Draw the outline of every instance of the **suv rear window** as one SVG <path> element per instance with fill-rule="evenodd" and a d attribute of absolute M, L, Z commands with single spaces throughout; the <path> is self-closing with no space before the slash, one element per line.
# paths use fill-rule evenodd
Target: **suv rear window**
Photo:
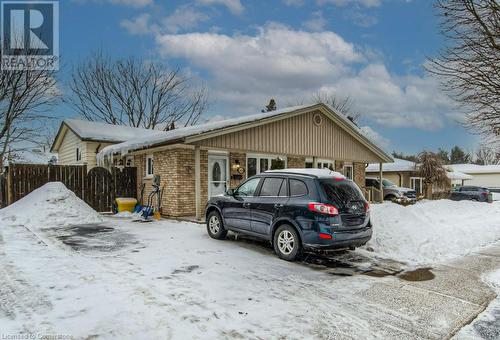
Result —
<path fill-rule="evenodd" d="M 280 196 L 280 190 L 283 185 L 284 179 L 282 178 L 275 178 L 271 177 L 269 178 L 265 178 L 262 185 L 259 196 Z"/>
<path fill-rule="evenodd" d="M 295 179 L 290 179 L 290 196 L 302 196 L 307 194 L 308 192 L 307 186 L 306 185 L 303 181 Z"/>
<path fill-rule="evenodd" d="M 344 180 L 340 181 L 336 181 L 331 179 L 325 180 L 320 180 L 320 185 L 329 201 L 337 205 L 340 209 L 344 209 L 348 208 L 348 203 L 353 202 L 357 202 L 364 201 L 364 197 L 361 191 L 356 184 L 351 181 Z"/>

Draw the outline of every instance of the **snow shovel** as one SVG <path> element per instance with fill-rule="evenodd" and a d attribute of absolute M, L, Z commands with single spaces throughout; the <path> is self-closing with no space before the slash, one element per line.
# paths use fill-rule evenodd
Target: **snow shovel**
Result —
<path fill-rule="evenodd" d="M 145 184 L 143 183 L 141 190 L 140 200 L 137 203 L 135 207 L 133 212 L 135 213 L 139 213 L 141 212 L 143 208 L 142 205 L 144 193 L 145 188 Z"/>

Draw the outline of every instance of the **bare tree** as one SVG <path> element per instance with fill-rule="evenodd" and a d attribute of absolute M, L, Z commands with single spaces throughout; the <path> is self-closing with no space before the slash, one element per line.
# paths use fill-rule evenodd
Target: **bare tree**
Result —
<path fill-rule="evenodd" d="M 353 102 L 349 96 L 345 97 L 339 97 L 334 94 L 330 94 L 325 92 L 318 92 L 312 95 L 312 101 L 315 103 L 322 103 L 326 104 L 330 106 L 348 118 L 354 123 L 357 122 L 361 115 L 353 111 Z"/>
<path fill-rule="evenodd" d="M 73 72 L 70 86 L 73 96 L 68 100 L 84 118 L 93 121 L 103 121 L 111 124 L 126 125 L 137 127 L 170 129 L 175 126 L 187 126 L 195 124 L 199 119 L 201 114 L 207 109 L 207 89 L 203 87 L 195 88 L 188 77 L 183 76 L 179 70 L 171 70 L 159 63 L 146 61 L 132 58 L 114 61 L 102 54 L 96 54 L 75 68 Z"/>
<path fill-rule="evenodd" d="M 426 198 L 432 198 L 432 191 L 433 187 L 440 189 L 449 190 L 451 183 L 446 173 L 447 173 L 446 169 L 444 168 L 440 157 L 434 153 L 428 151 L 424 151 L 419 153 L 416 160 L 416 171 L 418 172 L 419 176 L 423 178 L 425 194 Z"/>
<path fill-rule="evenodd" d="M 436 0 L 435 7 L 441 20 L 441 31 L 446 39 L 447 44 L 438 57 L 431 60 L 426 69 L 439 78 L 443 89 L 467 111 L 465 125 L 475 132 L 491 136 L 500 139 L 500 5 L 498 0 Z"/>
<path fill-rule="evenodd" d="M 0 71 L 0 165 L 2 168 L 8 152 L 18 151 L 30 148 L 39 142 L 39 138 L 44 128 L 44 120 L 51 116 L 47 113 L 49 108 L 58 102 L 60 97 L 57 87 L 57 81 L 55 77 L 55 71 L 42 69 L 28 69 L 10 70 L 2 68 Z M 27 51 L 22 52 L 29 55 Z"/>
<path fill-rule="evenodd" d="M 479 165 L 493 165 L 500 164 L 500 150 L 496 149 L 493 148 L 486 145 L 482 145 L 480 146 L 479 146 L 475 153 L 475 163 Z"/>

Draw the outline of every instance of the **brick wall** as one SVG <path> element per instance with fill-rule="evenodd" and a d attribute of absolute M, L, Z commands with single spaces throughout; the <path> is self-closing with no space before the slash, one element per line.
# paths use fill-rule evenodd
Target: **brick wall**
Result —
<path fill-rule="evenodd" d="M 365 187 L 365 164 L 363 163 L 353 163 L 353 179 L 354 181 L 360 188 Z"/>
<path fill-rule="evenodd" d="M 208 200 L 208 150 L 200 150 L 200 162 L 201 190 L 200 197 L 201 195 L 200 202 L 200 211 L 203 216 L 206 203 Z M 193 200 L 195 200 L 194 191 L 193 187 Z M 194 149 L 193 151 L 193 160 L 194 158 Z"/>
<path fill-rule="evenodd" d="M 305 166 L 305 157 L 287 157 L 287 167 L 290 168 L 304 168 Z"/>
<path fill-rule="evenodd" d="M 195 184 L 194 149 L 179 148 L 159 151 L 153 153 L 154 165 L 154 175 L 161 175 L 161 188 L 163 188 L 162 207 L 162 214 L 168 216 L 191 216 L 195 215 Z M 203 209 L 208 196 L 207 151 L 201 150 L 200 160 L 201 192 L 201 208 Z M 145 155 L 135 156 L 135 161 L 138 168 L 138 181 L 140 190 L 142 183 L 146 184 L 144 196 L 144 204 L 147 204 L 147 195 L 151 192 L 152 186 L 152 179 L 144 178 L 145 170 Z"/>

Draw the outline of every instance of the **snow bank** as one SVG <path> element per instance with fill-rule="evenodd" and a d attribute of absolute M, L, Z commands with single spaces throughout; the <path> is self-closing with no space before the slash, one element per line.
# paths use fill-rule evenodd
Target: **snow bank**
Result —
<path fill-rule="evenodd" d="M 466 201 L 439 200 L 437 201 L 424 201 L 412 206 L 404 207 L 393 203 L 373 204 L 371 211 L 372 221 L 374 228 L 374 235 L 369 244 L 379 256 L 396 259 L 411 264 L 430 264 L 461 256 L 500 240 L 500 202 L 495 202 L 491 204 Z"/>
<path fill-rule="evenodd" d="M 50 228 L 67 225 L 101 223 L 103 220 L 100 214 L 95 211 L 71 191 L 67 189 L 63 183 L 59 182 L 50 182 L 35 190 L 25 197 L 4 209 L 0 209 L 0 221 L 7 224 L 16 225 L 26 225 L 27 227 L 44 228 Z"/>

